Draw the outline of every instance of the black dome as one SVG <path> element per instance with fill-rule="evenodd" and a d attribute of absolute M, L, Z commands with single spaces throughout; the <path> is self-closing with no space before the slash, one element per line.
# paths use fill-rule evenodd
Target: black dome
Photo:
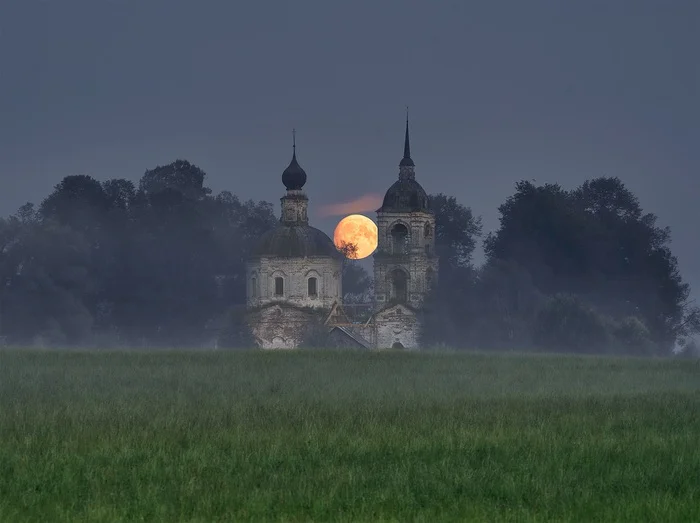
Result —
<path fill-rule="evenodd" d="M 342 254 L 337 250 L 332 240 L 323 231 L 307 225 L 287 225 L 281 224 L 262 235 L 253 251 L 253 256 L 268 257 L 299 257 L 322 256 L 342 258 Z"/>
<path fill-rule="evenodd" d="M 405 212 L 428 211 L 428 197 L 425 191 L 419 183 L 413 179 L 400 179 L 393 184 L 387 191 L 384 198 L 382 206 L 377 212 Z"/>
<path fill-rule="evenodd" d="M 295 153 L 288 167 L 284 171 L 282 177 L 283 183 L 288 190 L 301 190 L 306 183 L 307 175 L 297 161 Z"/>

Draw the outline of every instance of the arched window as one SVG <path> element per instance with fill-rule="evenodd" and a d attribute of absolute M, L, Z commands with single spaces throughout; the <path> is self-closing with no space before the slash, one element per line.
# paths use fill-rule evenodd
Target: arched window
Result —
<path fill-rule="evenodd" d="M 407 302 L 408 294 L 408 278 L 406 272 L 400 269 L 393 269 L 390 274 L 390 285 L 391 299 L 401 303 Z"/>
<path fill-rule="evenodd" d="M 284 295 L 284 279 L 281 277 L 275 277 L 275 293 L 274 291 L 275 296 L 280 297 Z"/>
<path fill-rule="evenodd" d="M 254 275 L 251 279 L 251 295 L 253 298 L 257 298 L 258 293 L 257 284 L 257 279 Z"/>
<path fill-rule="evenodd" d="M 406 254 L 409 250 L 409 232 L 406 226 L 400 223 L 398 223 L 392 227 L 390 235 L 391 236 L 392 252 L 394 254 Z"/>
<path fill-rule="evenodd" d="M 318 296 L 317 285 L 317 278 L 315 277 L 310 277 L 307 281 L 307 288 L 308 296 L 311 298 L 315 298 Z"/>
<path fill-rule="evenodd" d="M 424 237 L 426 238 L 430 238 L 432 235 L 432 228 L 429 222 L 424 225 Z"/>
<path fill-rule="evenodd" d="M 404 347 L 400 342 L 396 342 L 392 344 L 392 349 L 404 349 Z"/>

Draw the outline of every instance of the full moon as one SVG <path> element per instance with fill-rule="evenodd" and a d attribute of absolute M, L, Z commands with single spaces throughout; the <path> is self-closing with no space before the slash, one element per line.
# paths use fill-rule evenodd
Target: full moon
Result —
<path fill-rule="evenodd" d="M 362 259 L 367 257 L 372 254 L 377 247 L 378 241 L 378 229 L 376 224 L 370 219 L 362 215 L 354 214 L 344 217 L 338 224 L 335 229 L 333 238 L 335 246 L 340 250 L 345 245 L 351 244 L 357 248 L 356 253 L 347 257 L 354 259 Z"/>

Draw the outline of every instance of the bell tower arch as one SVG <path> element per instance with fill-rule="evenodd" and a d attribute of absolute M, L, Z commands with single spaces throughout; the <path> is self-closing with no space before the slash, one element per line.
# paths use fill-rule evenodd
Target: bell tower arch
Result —
<path fill-rule="evenodd" d="M 426 192 L 416 180 L 415 165 L 410 152 L 409 124 L 407 118 L 406 123 L 403 158 L 400 162 L 398 179 L 386 192 L 382 205 L 377 211 L 377 220 L 379 241 L 374 257 L 375 306 L 378 311 L 397 304 L 402 304 L 419 311 L 426 294 L 437 279 L 438 258 L 435 253 L 435 217 L 428 205 L 428 198 Z"/>

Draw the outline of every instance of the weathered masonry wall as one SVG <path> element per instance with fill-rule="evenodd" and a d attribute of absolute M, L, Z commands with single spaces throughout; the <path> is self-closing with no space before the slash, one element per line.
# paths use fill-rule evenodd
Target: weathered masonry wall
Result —
<path fill-rule="evenodd" d="M 375 298 L 379 309 L 392 300 L 392 275 L 396 269 L 402 271 L 407 275 L 407 303 L 416 308 L 420 307 L 425 295 L 437 280 L 438 268 L 438 259 L 434 250 L 435 221 L 432 214 L 420 212 L 412 213 L 379 213 L 377 218 L 379 233 L 377 252 L 374 257 L 374 274 Z M 396 225 L 403 225 L 408 231 L 408 239 L 403 251 L 392 239 L 392 231 Z"/>
<path fill-rule="evenodd" d="M 309 311 L 282 304 L 276 304 L 267 306 L 253 312 L 249 316 L 249 320 L 253 334 L 260 347 L 264 349 L 292 349 L 297 347 L 303 340 L 309 326 L 313 320 L 313 314 Z"/>
<path fill-rule="evenodd" d="M 398 343 L 402 347 L 408 349 L 415 349 L 419 347 L 420 335 L 420 322 L 415 313 L 409 309 L 401 305 L 395 305 L 376 314 L 375 318 L 376 340 L 376 348 L 383 349 L 397 347 Z"/>
<path fill-rule="evenodd" d="M 247 269 L 247 303 L 249 307 L 256 307 L 268 303 L 282 301 L 299 306 L 318 307 L 329 309 L 336 301 L 340 301 L 342 294 L 342 264 L 341 260 L 326 257 L 290 258 L 282 258 L 270 257 L 249 261 Z M 274 280 L 279 277 L 283 279 L 283 295 L 276 295 L 276 284 Z M 309 278 L 316 278 L 316 295 L 309 295 Z"/>

